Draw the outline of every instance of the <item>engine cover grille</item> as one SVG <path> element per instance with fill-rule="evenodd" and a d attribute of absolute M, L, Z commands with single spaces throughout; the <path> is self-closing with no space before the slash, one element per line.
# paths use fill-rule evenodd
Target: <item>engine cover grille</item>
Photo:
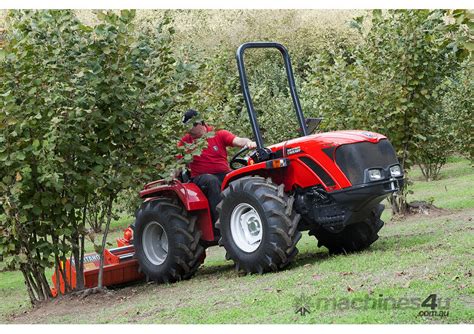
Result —
<path fill-rule="evenodd" d="M 368 168 L 386 168 L 390 165 L 397 164 L 398 162 L 395 151 L 389 141 L 384 139 L 376 143 L 364 142 L 353 144 L 348 144 L 340 146 L 336 151 L 336 162 L 337 164 L 348 178 L 352 185 L 362 184 L 364 181 L 364 171 Z"/>

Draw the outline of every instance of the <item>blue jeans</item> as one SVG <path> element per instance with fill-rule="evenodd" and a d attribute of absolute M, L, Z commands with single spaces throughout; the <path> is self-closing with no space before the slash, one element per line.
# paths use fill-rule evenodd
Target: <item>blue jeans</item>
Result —
<path fill-rule="evenodd" d="M 196 184 L 203 192 L 207 198 L 209 203 L 210 210 L 213 223 L 217 222 L 218 214 L 216 210 L 216 206 L 218 205 L 222 198 L 221 193 L 221 188 L 222 182 L 224 178 L 227 173 L 223 173 L 213 174 L 202 174 L 192 178 L 192 182 Z"/>

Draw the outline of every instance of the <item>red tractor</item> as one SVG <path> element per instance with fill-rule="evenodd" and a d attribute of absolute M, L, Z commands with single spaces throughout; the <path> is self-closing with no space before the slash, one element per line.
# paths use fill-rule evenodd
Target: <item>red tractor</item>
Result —
<path fill-rule="evenodd" d="M 218 206 L 219 220 L 213 225 L 207 199 L 198 187 L 193 183 L 176 180 L 169 182 L 161 180 L 147 184 L 139 195 L 145 200 L 136 214 L 133 243 L 140 270 L 150 280 L 161 282 L 172 282 L 191 277 L 205 259 L 205 248 L 218 244 L 227 250 L 226 258 L 234 261 L 237 269 L 249 273 L 262 273 L 282 269 L 290 263 L 298 252 L 297 244 L 301 237 L 301 231 L 307 231 L 318 239 L 318 246 L 326 246 L 332 254 L 358 251 L 366 248 L 379 238 L 377 234 L 383 225 L 380 217 L 384 207 L 380 202 L 403 185 L 403 172 L 392 146 L 385 136 L 373 132 L 356 130 L 311 134 L 321 119 L 304 119 L 296 90 L 290 59 L 286 48 L 280 44 L 268 42 L 243 43 L 239 48 L 236 55 L 242 89 L 257 148 L 246 157 L 242 158 L 247 149 L 240 150 L 230 161 L 233 171 L 227 174 L 222 184 L 223 199 Z M 265 147 L 249 92 L 243 58 L 245 50 L 250 48 L 275 48 L 282 54 L 292 98 L 301 132 L 301 137 Z"/>

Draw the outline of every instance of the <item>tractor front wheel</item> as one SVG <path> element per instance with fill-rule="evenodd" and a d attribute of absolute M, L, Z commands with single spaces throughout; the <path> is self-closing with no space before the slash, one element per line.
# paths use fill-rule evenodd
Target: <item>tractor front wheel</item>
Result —
<path fill-rule="evenodd" d="M 361 251 L 367 248 L 378 239 L 378 232 L 384 224 L 380 217 L 380 215 L 383 210 L 383 206 L 379 205 L 365 221 L 352 224 L 346 227 L 340 233 L 332 233 L 322 228 L 310 231 L 309 234 L 315 236 L 318 241 L 318 247 L 324 246 L 328 249 L 330 254 L 341 254 Z"/>
<path fill-rule="evenodd" d="M 197 270 L 204 258 L 204 249 L 199 243 L 201 232 L 197 229 L 196 217 L 192 217 L 180 206 L 167 199 L 144 202 L 142 206 L 137 212 L 134 227 L 134 240 L 135 254 L 138 261 L 140 270 L 144 273 L 147 279 L 162 283 L 170 283 L 191 277 Z"/>
<path fill-rule="evenodd" d="M 217 207 L 220 216 L 215 226 L 220 230 L 221 238 L 218 243 L 225 248 L 227 252 L 226 258 L 234 260 L 237 270 L 242 270 L 248 273 L 262 273 L 270 271 L 276 271 L 288 265 L 298 252 L 296 245 L 302 235 L 297 229 L 300 215 L 293 211 L 293 202 L 283 191 L 283 185 L 277 186 L 271 180 L 256 176 L 249 176 L 233 181 L 223 192 L 223 199 Z"/>

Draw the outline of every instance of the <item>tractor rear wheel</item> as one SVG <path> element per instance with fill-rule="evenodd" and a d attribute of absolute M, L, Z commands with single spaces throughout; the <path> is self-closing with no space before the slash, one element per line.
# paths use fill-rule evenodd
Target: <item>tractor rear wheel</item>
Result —
<path fill-rule="evenodd" d="M 300 215 L 293 211 L 293 201 L 283 191 L 283 185 L 278 186 L 273 183 L 270 178 L 266 179 L 258 176 L 249 176 L 233 181 L 223 192 L 223 199 L 217 207 L 219 218 L 215 225 L 220 231 L 221 237 L 218 243 L 227 250 L 226 258 L 234 260 L 237 270 L 242 270 L 248 273 L 262 273 L 270 271 L 276 271 L 288 265 L 298 252 L 296 245 L 302 235 L 297 229 Z"/>
<path fill-rule="evenodd" d="M 204 258 L 204 249 L 199 243 L 201 232 L 197 229 L 196 217 L 191 216 L 179 205 L 168 199 L 159 199 L 143 203 L 142 207 L 137 211 L 134 226 L 134 240 L 135 254 L 139 264 L 139 270 L 144 273 L 147 279 L 162 283 L 170 283 L 191 277 L 197 270 Z"/>
<path fill-rule="evenodd" d="M 360 251 L 366 249 L 379 238 L 378 232 L 384 224 L 382 220 L 373 213 L 372 216 L 364 221 L 352 224 L 348 226 L 338 233 L 331 233 L 322 228 L 310 231 L 308 235 L 314 235 L 318 241 L 318 247 L 324 246 L 329 249 L 330 254 L 340 254 Z"/>

